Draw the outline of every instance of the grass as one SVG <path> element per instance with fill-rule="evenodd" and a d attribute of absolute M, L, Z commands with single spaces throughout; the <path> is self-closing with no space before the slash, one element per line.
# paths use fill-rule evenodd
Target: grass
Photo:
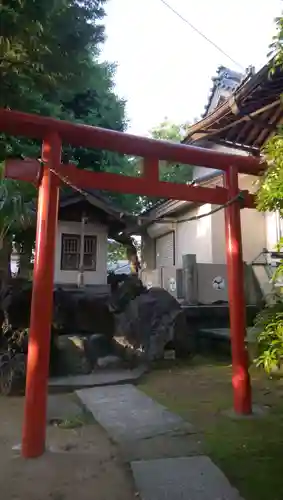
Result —
<path fill-rule="evenodd" d="M 225 416 L 224 411 L 232 408 L 231 367 L 227 362 L 198 358 L 185 364 L 173 365 L 169 363 L 160 366 L 145 378 L 140 387 L 144 392 L 166 406 L 171 410 L 194 424 L 199 433 L 198 439 L 202 440 L 204 453 L 208 454 L 214 462 L 218 464 L 234 486 L 238 488 L 245 500 L 283 500 L 283 380 L 271 380 L 264 373 L 251 368 L 254 403 L 266 407 L 268 411 L 264 417 L 247 420 L 235 420 Z"/>

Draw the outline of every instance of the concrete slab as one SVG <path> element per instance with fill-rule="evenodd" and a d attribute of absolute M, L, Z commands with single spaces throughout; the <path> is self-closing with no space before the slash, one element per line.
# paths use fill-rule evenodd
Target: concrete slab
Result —
<path fill-rule="evenodd" d="M 168 458 L 190 456 L 199 455 L 203 454 L 202 447 L 202 437 L 185 431 L 173 431 L 145 439 L 140 439 L 131 441 L 127 441 L 119 444 L 119 448 L 122 455 L 128 462 L 140 460 L 150 460 L 162 458 Z"/>
<path fill-rule="evenodd" d="M 65 394 L 58 395 L 49 395 L 47 405 L 47 420 L 56 419 L 62 419 L 73 418 L 83 413 L 83 410 L 79 404 L 75 401 L 75 397 L 73 395 Z"/>
<path fill-rule="evenodd" d="M 86 387 L 95 387 L 135 382 L 146 372 L 146 366 L 141 366 L 132 370 L 121 369 L 117 370 L 111 369 L 85 375 L 75 375 L 63 377 L 55 377 L 50 379 L 48 384 L 50 388 L 75 390 Z"/>
<path fill-rule="evenodd" d="M 193 432 L 192 426 L 186 423 L 178 416 L 169 412 L 166 408 L 155 402 L 132 385 L 118 385 L 101 388 L 84 389 L 76 391 L 78 396 L 82 402 L 92 413 L 94 417 L 108 432 L 111 437 L 116 441 L 123 444 L 130 441 L 135 441 L 141 439 L 146 439 L 174 431 L 180 431 Z"/>
<path fill-rule="evenodd" d="M 208 457 L 204 456 L 172 458 L 146 461 L 139 461 L 131 462 L 131 466 L 137 488 L 141 496 L 142 500 L 242 500 L 237 491 L 230 484 L 223 474 L 213 463 Z"/>

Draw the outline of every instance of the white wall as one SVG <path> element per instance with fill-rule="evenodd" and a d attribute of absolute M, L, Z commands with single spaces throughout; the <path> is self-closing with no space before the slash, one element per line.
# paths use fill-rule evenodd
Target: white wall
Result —
<path fill-rule="evenodd" d="M 275 212 L 268 212 L 265 214 L 266 234 L 266 246 L 269 251 L 274 251 L 276 246 L 279 241 L 280 237 L 280 233 L 278 219 L 278 214 Z"/>
<path fill-rule="evenodd" d="M 150 237 L 154 239 L 162 236 L 171 232 L 175 230 L 175 224 L 170 222 L 171 223 L 153 223 L 148 227 L 147 232 Z"/>
<path fill-rule="evenodd" d="M 241 216 L 242 239 L 243 255 L 243 260 L 248 263 L 251 263 L 260 253 L 266 245 L 266 232 L 265 215 L 254 209 L 241 209 Z M 217 264 L 222 264 L 226 262 L 225 243 L 225 223 L 224 210 L 222 210 L 212 215 L 212 232 L 213 262 Z M 257 177 L 248 175 L 239 175 L 239 188 L 253 193 L 257 190 L 255 182 Z"/>
<path fill-rule="evenodd" d="M 265 220 L 264 214 L 260 213 L 253 209 L 242 209 L 241 214 L 242 244 L 243 250 L 243 260 L 248 263 L 251 263 L 260 253 L 266 245 Z M 212 215 L 212 244 L 213 262 L 216 264 L 222 264 L 226 262 L 225 237 L 225 220 L 224 211 L 222 210 Z"/>
<path fill-rule="evenodd" d="M 205 217 L 197 221 L 185 222 L 176 224 L 176 246 L 175 250 L 176 260 L 176 265 L 178 268 L 182 267 L 182 256 L 186 254 L 195 254 L 198 263 L 207 263 L 224 264 L 226 260 L 225 233 L 225 226 L 224 209 L 210 216 Z M 245 262 L 251 263 L 262 251 L 266 246 L 270 251 L 274 248 L 278 240 L 278 231 L 276 223 L 276 214 L 265 214 L 253 209 L 242 209 L 241 214 L 242 240 L 243 248 L 243 258 Z M 257 187 L 255 183 L 256 177 L 248 175 L 239 175 L 239 188 L 247 190 L 252 193 L 256 191 Z M 186 218 L 208 212 L 217 206 L 206 204 L 188 211 L 181 218 Z M 166 224 L 156 224 L 150 233 L 150 236 L 155 237 L 159 235 L 159 231 L 165 231 Z"/>
<path fill-rule="evenodd" d="M 97 236 L 97 252 L 96 271 L 84 271 L 84 283 L 87 285 L 107 284 L 107 227 L 97 223 L 90 223 L 85 225 L 85 234 L 90 235 Z M 78 271 L 61 271 L 61 257 L 62 235 L 63 233 L 72 234 L 80 234 L 81 230 L 81 222 L 58 221 L 57 233 L 56 240 L 55 259 L 54 282 L 57 284 L 77 284 L 78 276 Z"/>
<path fill-rule="evenodd" d="M 178 223 L 176 227 L 176 266 L 181 269 L 182 265 L 182 256 L 186 254 L 195 254 L 196 256 L 197 262 L 212 262 L 211 228 L 211 217 L 208 216 L 196 221 Z M 187 213 L 182 216 L 182 219 L 196 215 L 200 215 L 208 212 L 212 209 L 210 204 L 206 204 L 187 212 Z"/>

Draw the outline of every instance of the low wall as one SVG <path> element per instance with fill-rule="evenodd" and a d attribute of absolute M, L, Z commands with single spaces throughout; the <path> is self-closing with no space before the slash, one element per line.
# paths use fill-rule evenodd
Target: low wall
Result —
<path fill-rule="evenodd" d="M 184 261 L 185 268 L 179 269 L 174 266 L 161 268 L 153 270 L 144 270 L 140 276 L 146 286 L 151 287 L 160 287 L 164 288 L 172 294 L 175 298 L 188 304 L 210 304 L 220 302 L 229 302 L 228 291 L 227 266 L 223 264 L 196 263 L 194 258 L 189 258 Z M 252 267 L 245 264 L 244 268 L 245 290 L 246 300 L 247 304 L 256 305 L 261 303 L 263 299 L 262 292 L 253 271 Z"/>

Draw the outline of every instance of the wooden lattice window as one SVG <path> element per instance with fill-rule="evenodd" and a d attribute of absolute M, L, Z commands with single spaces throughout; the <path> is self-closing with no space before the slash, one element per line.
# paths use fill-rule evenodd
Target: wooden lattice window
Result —
<path fill-rule="evenodd" d="M 72 270 L 79 270 L 80 264 L 81 240 L 80 235 L 72 234 L 62 234 L 61 266 L 61 270 L 71 271 Z M 84 237 L 84 251 L 83 264 L 85 270 L 96 270 L 97 237 L 95 236 L 88 235 Z"/>
<path fill-rule="evenodd" d="M 80 262 L 80 236 L 73 234 L 62 234 L 62 239 L 61 262 L 61 270 L 78 270 Z"/>
<path fill-rule="evenodd" d="M 96 264 L 97 244 L 97 240 L 96 236 L 92 236 L 88 235 L 84 237 L 84 269 L 87 270 L 96 270 Z"/>

